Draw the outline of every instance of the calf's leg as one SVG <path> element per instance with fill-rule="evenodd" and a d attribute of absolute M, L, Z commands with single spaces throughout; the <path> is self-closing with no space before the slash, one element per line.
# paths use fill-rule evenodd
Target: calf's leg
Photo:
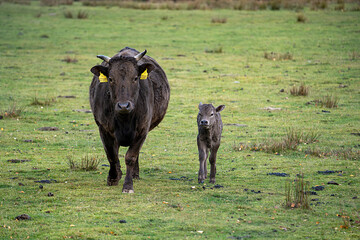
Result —
<path fill-rule="evenodd" d="M 109 134 L 100 126 L 99 129 L 100 135 L 110 166 L 109 175 L 108 173 L 107 181 L 107 185 L 112 186 L 116 186 L 121 178 L 122 177 L 122 173 L 120 164 L 118 156 L 118 153 L 119 147 L 115 139 Z"/>
<path fill-rule="evenodd" d="M 206 163 L 207 158 L 208 154 L 208 150 L 207 148 L 203 146 L 199 146 L 198 148 L 199 154 L 199 161 L 200 165 L 198 175 L 198 181 L 199 183 L 203 183 L 205 179 L 207 174 Z"/>
<path fill-rule="evenodd" d="M 213 147 L 213 149 L 212 149 L 210 154 L 209 161 L 211 165 L 210 176 L 210 183 L 215 183 L 216 167 L 216 159 L 217 153 L 219 146 L 215 146 L 217 147 Z"/>

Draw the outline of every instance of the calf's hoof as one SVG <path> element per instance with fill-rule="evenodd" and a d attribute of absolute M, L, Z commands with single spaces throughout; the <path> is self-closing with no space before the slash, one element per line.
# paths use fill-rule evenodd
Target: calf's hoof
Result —
<path fill-rule="evenodd" d="M 130 189 L 124 189 L 123 188 L 122 193 L 134 193 L 134 190 Z"/>
<path fill-rule="evenodd" d="M 215 179 L 210 179 L 210 181 L 209 182 L 213 184 L 215 183 Z"/>

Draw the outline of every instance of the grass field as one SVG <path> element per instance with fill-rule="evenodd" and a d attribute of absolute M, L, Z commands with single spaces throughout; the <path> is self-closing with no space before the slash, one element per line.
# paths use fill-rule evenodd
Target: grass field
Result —
<path fill-rule="evenodd" d="M 0 239 L 274 239 L 360 239 L 360 167 L 359 163 L 360 107 L 360 11 L 312 11 L 306 8 L 302 13 L 284 10 L 276 11 L 245 11 L 223 10 L 200 11 L 137 10 L 114 7 L 84 7 L 79 2 L 71 6 L 44 7 L 35 1 L 30 5 L 0 4 L 0 225 Z M 160 125 L 149 134 L 140 154 L 140 179 L 134 182 L 135 194 L 121 194 L 123 179 L 117 187 L 106 187 L 108 164 L 92 114 L 88 112 L 88 90 L 92 77 L 90 68 L 100 62 L 95 55 L 102 54 L 110 56 L 126 46 L 148 51 L 148 55 L 156 59 L 166 72 L 171 86 L 171 99 L 166 117 Z M 197 184 L 198 159 L 196 142 L 197 130 L 196 121 L 197 107 L 200 102 L 227 105 L 222 114 L 224 130 L 217 161 L 217 184 Z M 303 173 L 310 210 L 294 205 L 286 207 L 287 184 L 294 188 L 299 181 L 298 175 Z M 86 158 L 94 158 L 100 161 L 97 171 L 84 171 L 70 168 L 68 160 L 79 163 Z M 301 85 L 308 90 L 306 96 L 295 96 L 290 93 Z M 20 214 L 28 214 L 32 220 L 14 220 Z M 126 149 L 120 148 L 121 164 L 125 170 L 124 156 Z M 41 131 L 42 127 L 56 127 L 55 131 Z M 268 173 L 286 173 L 285 178 Z M 30 160 L 17 163 L 11 159 Z M 321 191 L 312 189 L 320 186 L 325 188 Z M 299 22 L 299 14 L 307 19 Z M 48 179 L 50 183 L 35 182 Z M 76 18 L 80 13 L 86 18 Z"/>

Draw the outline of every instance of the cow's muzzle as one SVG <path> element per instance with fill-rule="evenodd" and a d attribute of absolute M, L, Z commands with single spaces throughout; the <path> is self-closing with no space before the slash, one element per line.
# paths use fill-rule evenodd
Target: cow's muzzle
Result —
<path fill-rule="evenodd" d="M 133 109 L 133 104 L 129 101 L 125 102 L 118 102 L 115 107 L 115 111 L 121 114 L 126 114 L 130 113 Z"/>

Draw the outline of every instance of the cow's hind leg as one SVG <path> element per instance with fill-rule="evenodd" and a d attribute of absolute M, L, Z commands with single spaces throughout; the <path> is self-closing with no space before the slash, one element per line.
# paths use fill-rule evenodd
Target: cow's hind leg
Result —
<path fill-rule="evenodd" d="M 133 178 L 134 174 L 138 174 L 139 169 L 138 168 L 138 158 L 140 150 L 146 138 L 147 137 L 142 137 L 144 138 L 139 139 L 134 145 L 130 146 L 125 156 L 125 161 L 127 169 L 126 170 L 126 175 L 124 183 L 122 192 L 125 193 L 134 193 L 133 184 Z"/>
<path fill-rule="evenodd" d="M 107 181 L 107 185 L 112 186 L 118 185 L 118 183 L 122 176 L 121 166 L 119 161 L 118 154 L 119 147 L 115 139 L 103 129 L 100 126 L 99 130 L 102 142 L 103 142 L 104 147 L 110 166 L 109 175 L 108 173 Z"/>

